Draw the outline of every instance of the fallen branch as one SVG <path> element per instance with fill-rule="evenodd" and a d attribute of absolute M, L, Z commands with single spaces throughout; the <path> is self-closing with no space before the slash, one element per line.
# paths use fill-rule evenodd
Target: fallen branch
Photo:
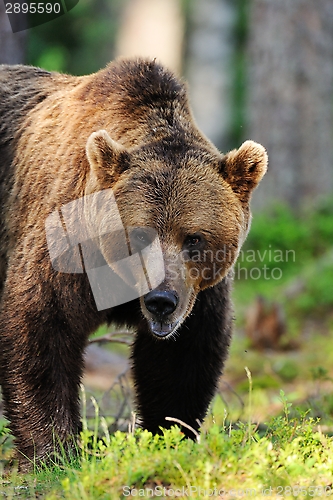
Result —
<path fill-rule="evenodd" d="M 130 345 L 132 344 L 132 339 L 133 335 L 132 332 L 128 331 L 114 331 L 116 332 L 111 332 L 96 338 L 90 339 L 89 342 L 90 344 L 95 343 L 116 342 L 121 344 Z"/>

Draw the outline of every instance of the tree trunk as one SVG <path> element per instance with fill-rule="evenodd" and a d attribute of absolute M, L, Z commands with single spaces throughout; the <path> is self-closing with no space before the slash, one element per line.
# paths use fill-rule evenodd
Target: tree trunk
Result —
<path fill-rule="evenodd" d="M 122 21 L 120 25 L 116 47 L 116 51 L 117 55 L 127 57 L 140 56 L 154 58 L 179 74 L 181 70 L 182 60 L 183 20 L 179 0 L 129 0 L 125 9 Z"/>
<path fill-rule="evenodd" d="M 187 75 L 189 82 L 189 90 L 195 119 L 201 129 L 215 145 L 224 150 L 229 148 L 229 143 L 231 127 L 232 75 L 232 60 L 234 53 L 233 35 L 236 16 L 236 4 L 229 0 L 193 0 L 190 6 L 190 30 L 188 42 L 188 58 Z"/>
<path fill-rule="evenodd" d="M 277 199 L 286 202 L 295 209 L 313 203 L 322 195 L 332 193 L 333 187 L 333 6 L 332 0 L 253 0 L 250 18 L 249 49 L 249 137 L 261 143 L 267 148 L 269 156 L 269 171 L 259 188 L 254 200 L 256 206 L 265 207 Z"/>
<path fill-rule="evenodd" d="M 26 50 L 27 31 L 21 31 L 14 33 L 12 31 L 8 16 L 5 11 L 5 2 L 0 0 L 0 64 L 17 64 L 25 62 Z M 24 14 L 20 14 L 20 16 L 24 16 Z M 14 15 L 19 16 L 19 13 Z"/>

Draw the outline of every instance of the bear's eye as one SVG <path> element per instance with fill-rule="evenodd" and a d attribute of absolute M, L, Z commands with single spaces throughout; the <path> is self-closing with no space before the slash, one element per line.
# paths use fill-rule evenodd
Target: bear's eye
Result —
<path fill-rule="evenodd" d="M 194 235 L 189 235 L 185 238 L 184 245 L 186 247 L 189 249 L 197 248 L 198 247 L 202 245 L 203 241 L 203 237 L 199 234 L 192 234 Z"/>
<path fill-rule="evenodd" d="M 133 251 L 137 251 L 142 249 L 148 246 L 152 243 L 156 236 L 156 232 L 141 228 L 133 228 L 129 233 L 131 247 Z"/>

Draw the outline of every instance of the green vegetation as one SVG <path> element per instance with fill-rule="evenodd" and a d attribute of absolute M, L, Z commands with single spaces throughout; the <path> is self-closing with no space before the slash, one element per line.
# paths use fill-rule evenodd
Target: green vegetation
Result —
<path fill-rule="evenodd" d="M 51 22 L 32 28 L 29 32 L 27 58 L 28 63 L 45 69 L 66 72 L 79 75 L 92 73 L 105 66 L 114 56 L 114 48 L 121 7 L 121 0 L 108 1 L 100 0 L 86 0 L 80 2 L 67 14 L 55 19 Z"/>
<path fill-rule="evenodd" d="M 106 445 L 100 440 L 98 450 L 89 460 L 84 460 L 80 471 L 70 471 L 68 476 L 62 483 L 65 499 L 94 498 L 120 498 L 128 495 L 131 490 L 137 490 L 134 494 L 139 495 L 138 490 L 146 488 L 146 497 L 153 488 L 156 492 L 165 490 L 164 497 L 173 496 L 172 491 L 183 488 L 192 494 L 192 498 L 209 497 L 209 490 L 242 490 L 250 488 L 256 490 L 256 498 L 261 498 L 260 492 L 264 489 L 271 488 L 278 492 L 279 487 L 284 489 L 292 484 L 305 490 L 312 486 L 327 487 L 332 481 L 332 440 L 327 438 L 319 431 L 314 429 L 315 423 L 311 420 L 305 421 L 304 417 L 289 420 L 289 409 L 286 404 L 286 415 L 271 421 L 265 436 L 260 436 L 251 425 L 245 425 L 229 430 L 214 424 L 201 436 L 201 443 L 194 443 L 183 439 L 177 427 L 163 433 L 163 437 L 153 436 L 146 431 L 139 431 L 133 434 L 116 433 Z"/>
<path fill-rule="evenodd" d="M 162 436 L 154 436 L 146 431 L 139 430 L 125 434 L 118 431 L 110 437 L 104 422 L 104 435 L 97 438 L 96 430 L 91 431 L 85 428 L 81 435 L 81 453 L 80 462 L 66 461 L 52 467 L 41 467 L 33 474 L 19 475 L 13 471 L 10 476 L 3 474 L 1 489 L 3 497 L 63 499 L 112 499 L 136 496 L 152 497 L 152 493 L 163 498 L 175 497 L 180 490 L 180 497 L 203 498 L 220 494 L 225 498 L 243 498 L 247 494 L 259 499 L 280 495 L 288 499 L 297 496 L 304 498 L 315 498 L 331 493 L 333 477 L 333 438 L 326 436 L 316 421 L 298 409 L 293 417 L 292 407 L 282 390 L 280 397 L 282 414 L 269 420 L 264 431 L 252 424 L 250 417 L 247 422 L 232 426 L 224 422 L 217 424 L 208 418 L 198 443 L 185 439 L 177 427 L 164 431 Z M 96 414 L 95 429 L 99 423 Z"/>
<path fill-rule="evenodd" d="M 322 426 L 332 429 L 333 401 L 332 393 L 333 339 L 333 295 L 332 290 L 333 268 L 333 200 L 323 200 L 313 211 L 294 214 L 287 207 L 277 206 L 269 213 L 256 215 L 249 235 L 240 258 L 241 274 L 237 277 L 237 265 L 234 292 L 236 316 L 236 329 L 225 371 L 225 378 L 246 407 L 247 380 L 244 374 L 244 365 L 248 366 L 253 378 L 252 415 L 256 422 L 262 422 L 282 409 L 277 401 L 279 390 L 283 388 L 291 401 L 314 418 L 320 417 Z M 251 349 L 249 340 L 244 334 L 247 311 L 252 307 L 259 293 L 270 303 L 278 303 L 283 311 L 285 332 L 281 338 L 280 349 L 261 351 Z M 246 414 L 235 396 L 228 390 L 224 396 L 232 419 L 244 418 Z M 281 279 L 273 279 L 270 271 L 277 267 L 281 272 Z M 253 274 L 254 278 L 262 271 L 259 279 L 250 279 L 250 272 L 254 269 L 257 274 Z M 265 280 L 263 270 L 265 265 L 268 269 Z M 256 258 L 252 260 L 253 251 Z M 245 272 L 249 273 L 245 280 Z"/>
<path fill-rule="evenodd" d="M 286 251 L 293 250 L 296 256 L 295 262 L 291 259 L 282 261 L 280 265 L 291 274 L 300 271 L 308 261 L 319 257 L 326 252 L 332 245 L 333 223 L 333 201 L 329 199 L 324 199 L 312 210 L 295 214 L 286 205 L 281 205 L 274 207 L 267 213 L 260 213 L 256 214 L 248 237 L 245 246 L 245 251 L 251 249 L 263 252 L 270 247 L 274 250 L 280 250 L 285 253 Z M 268 251 L 263 262 L 268 264 Z"/>
<path fill-rule="evenodd" d="M 277 300 L 285 306 L 290 319 L 297 317 L 304 319 L 313 316 L 322 317 L 324 313 L 329 317 L 333 312 L 333 297 L 331 284 L 333 276 L 333 201 L 324 199 L 313 210 L 296 214 L 285 206 L 274 207 L 269 213 L 261 214 L 256 214 L 249 234 L 235 269 L 235 301 L 241 312 L 244 304 L 249 304 L 258 293 L 262 294 L 268 298 Z"/>

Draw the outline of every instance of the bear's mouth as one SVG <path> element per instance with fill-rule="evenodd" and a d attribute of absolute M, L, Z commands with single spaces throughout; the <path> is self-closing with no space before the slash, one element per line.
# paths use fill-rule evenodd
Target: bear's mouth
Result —
<path fill-rule="evenodd" d="M 176 321 L 172 323 L 166 323 L 159 321 L 150 320 L 148 322 L 150 330 L 153 334 L 156 337 L 165 339 L 174 333 L 179 325 L 180 321 Z"/>

